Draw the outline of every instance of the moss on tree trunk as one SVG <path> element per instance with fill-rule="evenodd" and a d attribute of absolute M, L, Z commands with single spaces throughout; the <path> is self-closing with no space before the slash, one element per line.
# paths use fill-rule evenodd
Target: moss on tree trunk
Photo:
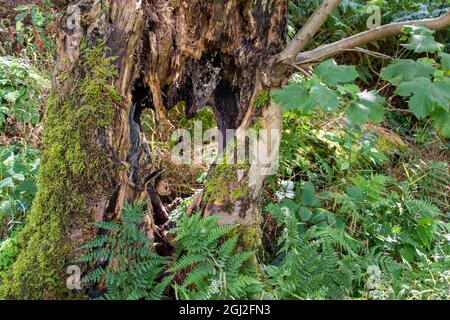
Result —
<path fill-rule="evenodd" d="M 66 271 L 65 267 L 76 255 L 76 251 L 87 239 L 91 239 L 97 230 L 91 225 L 93 221 L 101 222 L 104 216 L 97 216 L 96 206 L 104 206 L 110 196 L 112 185 L 112 173 L 117 169 L 113 164 L 108 153 L 98 140 L 107 126 L 114 120 L 115 105 L 120 102 L 120 97 L 109 82 L 117 75 L 111 59 L 106 57 L 106 46 L 99 42 L 93 48 L 84 43 L 76 67 L 83 76 L 72 80 L 74 86 L 70 94 L 63 96 L 56 93 L 49 99 L 46 110 L 45 119 L 44 151 L 38 181 L 39 191 L 35 200 L 25 228 L 20 235 L 17 245 L 20 252 L 14 265 L 4 276 L 1 291 L 1 298 L 20 298 L 24 299 L 68 297 L 65 286 Z"/>

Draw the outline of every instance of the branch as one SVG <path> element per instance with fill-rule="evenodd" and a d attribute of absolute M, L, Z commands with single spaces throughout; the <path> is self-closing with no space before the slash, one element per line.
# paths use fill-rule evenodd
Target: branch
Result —
<path fill-rule="evenodd" d="M 294 63 L 301 64 L 307 64 L 315 62 L 319 62 L 342 52 L 343 51 L 356 48 L 368 43 L 384 39 L 390 36 L 398 35 L 402 32 L 402 28 L 408 25 L 420 24 L 432 30 L 440 30 L 450 25 L 450 12 L 447 13 L 438 18 L 407 21 L 389 24 L 372 29 L 341 40 L 333 43 L 324 45 L 312 50 L 298 54 Z"/>
<path fill-rule="evenodd" d="M 294 38 L 289 44 L 279 55 L 278 62 L 282 62 L 289 59 L 292 61 L 297 54 L 299 54 L 312 39 L 317 32 L 318 32 L 329 16 L 337 7 L 341 2 L 341 0 L 324 0 L 321 5 L 317 8 L 313 14 L 299 31 Z"/>

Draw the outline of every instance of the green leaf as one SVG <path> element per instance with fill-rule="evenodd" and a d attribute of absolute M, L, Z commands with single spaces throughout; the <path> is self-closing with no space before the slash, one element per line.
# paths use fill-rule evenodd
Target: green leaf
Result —
<path fill-rule="evenodd" d="M 37 190 L 37 188 L 36 184 L 30 181 L 24 181 L 20 183 L 17 189 L 20 192 L 25 192 L 31 194 L 36 194 Z"/>
<path fill-rule="evenodd" d="M 358 76 L 355 66 L 347 66 L 337 65 L 333 59 L 324 61 L 315 68 L 315 73 L 322 78 L 327 85 L 334 86 L 338 85 L 340 83 L 348 83 L 354 81 Z"/>
<path fill-rule="evenodd" d="M 326 85 L 319 83 L 315 83 L 312 87 L 310 91 L 310 98 L 315 105 L 320 105 L 323 111 L 328 112 L 334 112 L 338 109 L 339 105 L 339 101 L 338 96 L 336 91 L 329 89 Z"/>
<path fill-rule="evenodd" d="M 351 186 L 346 189 L 346 194 L 351 198 L 359 202 L 362 202 L 365 198 L 364 194 L 363 193 L 359 188 L 355 186 Z"/>
<path fill-rule="evenodd" d="M 302 206 L 299 211 L 299 214 L 301 221 L 306 222 L 310 220 L 312 216 L 313 213 L 312 212 L 309 208 Z"/>
<path fill-rule="evenodd" d="M 450 94 L 450 83 L 440 81 L 432 82 L 429 78 L 423 78 L 418 78 L 412 81 L 401 83 L 397 90 L 398 94 L 404 97 L 408 97 L 412 95 L 408 102 L 410 108 L 415 115 L 419 118 L 423 118 L 430 114 L 434 109 L 436 105 L 447 111 L 449 110 Z"/>
<path fill-rule="evenodd" d="M 365 91 L 358 94 L 357 93 L 358 99 L 356 102 L 351 103 L 350 107 L 346 109 L 346 114 L 350 121 L 355 124 L 360 125 L 369 121 L 374 122 L 379 122 L 383 120 L 384 116 L 384 106 L 383 108 L 384 99 L 375 91 Z"/>
<path fill-rule="evenodd" d="M 410 59 L 399 59 L 392 63 L 381 71 L 381 78 L 397 86 L 401 83 L 412 80 L 419 77 L 428 77 L 434 73 L 435 69 L 433 66 L 427 63 L 419 61 L 415 61 Z"/>
<path fill-rule="evenodd" d="M 282 199 L 281 206 L 288 208 L 290 211 L 294 212 L 298 209 L 298 205 L 292 200 L 288 198 Z"/>
<path fill-rule="evenodd" d="M 442 109 L 439 109 L 438 111 L 434 113 L 432 118 L 433 120 L 433 125 L 440 130 L 440 134 L 444 136 L 445 137 L 450 138 L 450 112 L 447 112 Z"/>
<path fill-rule="evenodd" d="M 404 47 L 410 50 L 412 50 L 416 53 L 430 52 L 431 53 L 439 51 L 444 47 L 444 45 L 440 43 L 435 41 L 433 36 L 423 35 L 419 35 L 415 34 L 410 37 L 408 44 L 403 44 Z"/>
<path fill-rule="evenodd" d="M 8 102 L 12 104 L 14 104 L 21 95 L 19 91 L 13 91 L 4 95 L 4 99 Z"/>
<path fill-rule="evenodd" d="M 306 182 L 303 186 L 303 190 L 301 194 L 300 199 L 301 203 L 306 206 L 310 206 L 313 202 L 315 193 L 315 189 L 314 185 L 310 182 Z"/>
<path fill-rule="evenodd" d="M 360 92 L 360 87 L 355 84 L 345 84 L 343 85 L 339 85 L 338 84 L 337 89 L 340 94 L 349 94 L 354 97 L 358 93 Z"/>
<path fill-rule="evenodd" d="M 450 54 L 449 54 L 442 52 L 439 55 L 441 59 L 440 58 L 440 62 L 445 69 L 450 70 Z"/>
<path fill-rule="evenodd" d="M 407 261 L 411 263 L 412 262 L 414 261 L 416 254 L 415 248 L 409 245 L 405 245 L 400 251 L 401 256 Z"/>
<path fill-rule="evenodd" d="M 293 83 L 286 86 L 282 89 L 277 90 L 273 90 L 272 95 L 273 100 L 277 103 L 282 106 L 284 111 L 288 111 L 298 109 L 304 112 L 311 110 L 313 106 L 309 100 L 309 96 L 307 91 L 302 84 L 297 83 Z"/>

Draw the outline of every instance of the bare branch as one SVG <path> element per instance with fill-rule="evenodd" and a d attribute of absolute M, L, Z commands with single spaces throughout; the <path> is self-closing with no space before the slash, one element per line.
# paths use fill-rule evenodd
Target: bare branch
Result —
<path fill-rule="evenodd" d="M 440 30 L 450 25 L 450 12 L 447 13 L 438 18 L 407 21 L 389 24 L 370 30 L 352 36 L 333 43 L 324 45 L 312 50 L 298 54 L 295 61 L 296 64 L 309 64 L 313 62 L 320 62 L 320 61 L 333 56 L 346 50 L 356 48 L 368 43 L 380 40 L 390 36 L 399 35 L 404 27 L 408 25 L 420 24 L 432 30 Z"/>
<path fill-rule="evenodd" d="M 294 38 L 284 50 L 279 54 L 278 62 L 282 62 L 290 59 L 291 61 L 294 60 L 295 56 L 300 53 L 311 40 L 325 22 L 329 16 L 337 7 L 341 2 L 341 0 L 324 0 L 321 5 L 317 8 L 313 14 L 307 21 L 303 27 L 299 31 Z"/>

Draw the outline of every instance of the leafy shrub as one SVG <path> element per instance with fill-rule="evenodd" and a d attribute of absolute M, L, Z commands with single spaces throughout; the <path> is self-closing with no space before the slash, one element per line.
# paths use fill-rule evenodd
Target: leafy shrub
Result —
<path fill-rule="evenodd" d="M 49 85 L 48 81 L 43 78 L 24 60 L 11 57 L 0 57 L 0 131 L 6 125 L 8 118 L 14 121 L 18 121 L 34 125 L 38 124 L 40 119 L 39 110 L 43 97 L 43 93 L 48 89 Z"/>
<path fill-rule="evenodd" d="M 176 234 L 177 254 L 171 268 L 164 270 L 167 259 L 158 255 L 154 250 L 154 244 L 142 233 L 143 215 L 143 207 L 127 204 L 123 209 L 121 220 L 116 222 L 110 221 L 96 224 L 103 232 L 94 240 L 79 249 L 87 251 L 75 262 L 92 264 L 97 267 L 83 278 L 82 283 L 94 286 L 104 281 L 106 293 L 100 298 L 109 300 L 130 299 L 147 299 L 158 300 L 164 298 L 165 289 L 172 283 L 177 299 L 236 299 L 249 297 L 259 291 L 260 283 L 255 274 L 255 269 L 249 260 L 255 252 L 235 252 L 239 234 L 232 236 L 233 226 L 217 226 L 217 217 L 201 218 L 199 214 L 189 217 L 185 216 L 180 219 L 178 227 L 170 232 Z M 180 281 L 173 282 L 175 274 Z"/>
<path fill-rule="evenodd" d="M 39 165 L 39 152 L 26 146 L 23 148 L 17 145 L 8 147 L 0 147 L 0 239 L 5 239 L 23 226 L 25 219 L 25 214 L 30 207 L 37 190 L 36 186 L 37 172 Z"/>
<path fill-rule="evenodd" d="M 436 41 L 433 36 L 434 32 L 424 27 L 418 26 L 404 27 L 405 39 L 408 39 L 408 43 L 403 45 L 406 49 L 419 53 L 435 54 L 435 58 L 420 58 L 416 61 L 409 59 L 398 59 L 381 71 L 381 77 L 397 88 L 395 94 L 406 99 L 411 112 L 420 120 L 428 116 L 441 134 L 446 137 L 450 137 L 450 81 L 448 76 L 450 64 L 450 55 L 443 52 L 444 45 Z M 314 73 L 310 78 L 292 82 L 281 90 L 276 90 L 273 94 L 274 100 L 282 106 L 285 111 L 298 110 L 302 113 L 307 113 L 319 107 L 322 112 L 329 113 L 343 112 L 348 120 L 355 125 L 361 125 L 368 122 L 378 123 L 384 119 L 386 101 L 376 90 L 362 91 L 354 82 L 359 76 L 355 66 L 345 66 L 339 65 L 333 60 L 326 60 L 315 67 Z"/>
<path fill-rule="evenodd" d="M 265 210 L 274 217 L 281 232 L 279 239 L 279 249 L 267 270 L 270 296 L 280 299 L 340 299 L 358 296 L 374 299 L 402 298 L 440 298 L 448 296 L 448 278 L 449 238 L 450 225 L 446 214 L 438 207 L 448 208 L 442 200 L 446 199 L 450 177 L 447 163 L 430 163 L 425 166 L 408 171 L 407 179 L 399 182 L 387 176 L 372 174 L 368 176 L 356 175 L 344 192 L 317 192 L 312 182 L 285 184 L 289 190 L 277 194 L 279 201 L 268 204 Z M 375 289 L 368 287 L 368 269 L 374 266 L 380 270 L 380 280 Z"/>
<path fill-rule="evenodd" d="M 12 15 L 14 19 L 4 21 L 0 27 L 0 31 L 2 31 L 0 45 L 0 54 L 7 54 L 19 56 L 29 59 L 36 63 L 37 65 L 49 67 L 53 61 L 53 56 L 56 45 L 55 37 L 56 31 L 56 22 L 60 13 L 56 10 L 54 1 L 48 0 L 44 0 L 37 4 L 24 4 L 16 7 L 7 14 Z"/>

